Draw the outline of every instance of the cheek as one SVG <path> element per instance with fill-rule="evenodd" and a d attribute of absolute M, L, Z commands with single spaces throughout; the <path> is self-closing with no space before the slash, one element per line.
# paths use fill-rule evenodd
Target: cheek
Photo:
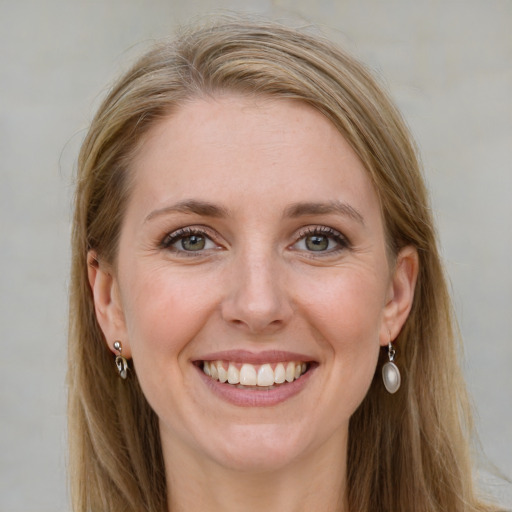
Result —
<path fill-rule="evenodd" d="M 177 275 L 164 267 L 153 269 L 134 269 L 127 280 L 126 301 L 123 302 L 130 345 L 135 363 L 144 358 L 160 358 L 165 354 L 179 354 L 188 343 L 202 327 L 213 307 L 216 287 L 203 281 L 199 289 L 192 280 Z"/>
<path fill-rule="evenodd" d="M 328 342 L 332 343 L 334 349 L 341 346 L 345 350 L 359 352 L 364 345 L 378 343 L 378 336 L 383 316 L 385 302 L 386 280 L 375 273 L 369 273 L 350 268 L 339 269 L 336 274 L 328 276 L 324 279 L 310 279 L 300 293 L 303 310 L 310 320 Z"/>
<path fill-rule="evenodd" d="M 347 269 L 324 281 L 310 281 L 308 301 L 303 304 L 304 315 L 308 315 L 308 322 L 314 329 L 316 339 L 326 356 L 324 363 L 329 367 L 330 385 L 333 392 L 324 394 L 326 400 L 333 400 L 332 404 L 325 404 L 333 410 L 338 410 L 343 417 L 350 417 L 366 395 L 374 375 L 380 348 L 379 337 L 385 300 L 385 280 L 375 278 L 375 274 L 355 272 L 351 269 Z"/>
<path fill-rule="evenodd" d="M 132 359 L 141 388 L 150 405 L 160 418 L 173 418 L 174 429 L 181 430 L 186 423 L 186 418 L 183 414 L 183 404 L 186 400 L 187 389 L 182 385 L 186 382 L 189 369 L 188 347 L 211 316 L 215 303 L 219 287 L 204 279 L 200 283 L 187 276 L 182 276 L 162 266 L 157 268 L 137 267 L 133 264 L 129 275 L 125 281 L 125 300 L 123 304 L 126 318 L 127 332 L 132 354 Z"/>

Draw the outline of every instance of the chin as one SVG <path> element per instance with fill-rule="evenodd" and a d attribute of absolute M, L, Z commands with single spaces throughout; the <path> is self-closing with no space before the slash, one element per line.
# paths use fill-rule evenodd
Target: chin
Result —
<path fill-rule="evenodd" d="M 228 429 L 222 439 L 217 439 L 215 443 L 209 444 L 210 447 L 215 446 L 215 452 L 210 455 L 218 464 L 228 469 L 244 472 L 251 472 L 260 473 L 276 471 L 281 469 L 296 461 L 304 452 L 305 445 L 297 440 L 299 436 L 288 431 L 283 432 L 283 425 L 272 426 L 266 425 L 244 425 Z"/>

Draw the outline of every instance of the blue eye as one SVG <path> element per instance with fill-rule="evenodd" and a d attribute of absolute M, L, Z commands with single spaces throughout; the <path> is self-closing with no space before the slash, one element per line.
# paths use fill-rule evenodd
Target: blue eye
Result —
<path fill-rule="evenodd" d="M 183 228 L 166 236 L 162 243 L 163 248 L 172 250 L 176 252 L 198 252 L 206 250 L 215 249 L 218 247 L 203 231 L 190 228 Z"/>

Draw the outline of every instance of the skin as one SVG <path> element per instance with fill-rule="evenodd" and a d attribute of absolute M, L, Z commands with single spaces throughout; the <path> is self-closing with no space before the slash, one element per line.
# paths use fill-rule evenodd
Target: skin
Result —
<path fill-rule="evenodd" d="M 398 335 L 411 307 L 418 266 L 417 253 L 407 246 L 390 262 L 378 197 L 361 162 L 339 132 L 321 114 L 300 102 L 225 95 L 189 102 L 152 128 L 133 164 L 133 188 L 121 232 L 118 260 L 114 269 L 102 262 L 89 266 L 89 276 L 94 295 L 97 316 L 111 350 L 113 340 L 122 340 L 124 356 L 132 358 L 143 392 L 159 417 L 171 510 L 239 510 L 324 511 L 345 510 L 346 447 L 349 419 L 365 396 L 375 372 L 379 350 Z M 279 350 L 303 354 L 314 366 L 300 392 L 273 406 L 238 406 L 221 398 L 208 387 L 195 362 L 214 352 L 235 349 L 256 352 Z M 206 237 L 204 250 L 187 251 L 192 238 L 172 238 L 170 247 L 164 243 L 169 234 L 187 226 Z M 185 200 L 209 202 L 223 213 L 213 217 L 209 211 L 176 211 L 169 207 Z M 303 208 L 290 217 L 290 209 L 301 203 L 328 204 L 345 204 L 342 210 L 322 211 Z M 320 247 L 311 244 L 315 233 Z"/>

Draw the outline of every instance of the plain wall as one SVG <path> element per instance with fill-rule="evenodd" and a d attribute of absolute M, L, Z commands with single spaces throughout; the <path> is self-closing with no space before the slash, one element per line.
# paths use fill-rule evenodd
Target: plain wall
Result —
<path fill-rule="evenodd" d="M 65 367 L 66 363 L 67 296 L 72 183 L 78 149 L 94 110 L 112 80 L 155 38 L 170 35 L 177 24 L 219 9 L 238 9 L 292 22 L 302 19 L 317 25 L 328 35 L 367 62 L 386 83 L 418 140 L 439 226 L 442 247 L 466 348 L 465 371 L 478 413 L 477 423 L 486 455 L 508 476 L 512 471 L 512 0 L 423 1 L 409 0 L 328 0 L 220 1 L 108 0 L 102 1 L 0 0 L 0 394 L 0 510 L 4 512 L 69 511 L 66 477 Z M 508 492 L 497 486 L 495 493 Z"/>

